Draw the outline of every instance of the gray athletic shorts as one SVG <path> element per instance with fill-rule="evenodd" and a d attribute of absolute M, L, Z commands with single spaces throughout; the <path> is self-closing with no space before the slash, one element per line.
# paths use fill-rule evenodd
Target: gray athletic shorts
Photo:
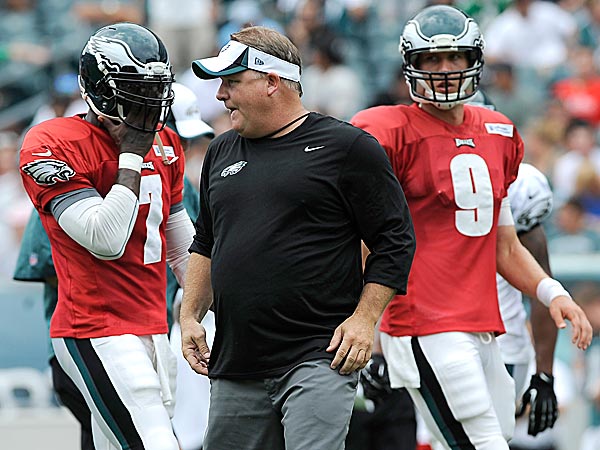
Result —
<path fill-rule="evenodd" d="M 246 380 L 212 379 L 208 427 L 203 450 L 343 450 L 354 402 L 358 380 L 358 372 L 343 376 L 329 367 L 330 361 L 322 359 L 304 362 L 280 376 L 258 380 Z"/>

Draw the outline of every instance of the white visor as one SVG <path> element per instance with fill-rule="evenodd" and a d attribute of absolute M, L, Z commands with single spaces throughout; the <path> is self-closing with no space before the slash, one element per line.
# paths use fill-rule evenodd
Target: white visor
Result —
<path fill-rule="evenodd" d="M 202 79 L 210 79 L 233 74 L 249 69 L 265 73 L 273 72 L 277 74 L 282 78 L 297 82 L 300 82 L 300 67 L 296 65 L 248 46 L 237 41 L 230 40 L 220 51 L 218 56 L 197 60 L 192 63 L 192 68 L 196 76 Z"/>

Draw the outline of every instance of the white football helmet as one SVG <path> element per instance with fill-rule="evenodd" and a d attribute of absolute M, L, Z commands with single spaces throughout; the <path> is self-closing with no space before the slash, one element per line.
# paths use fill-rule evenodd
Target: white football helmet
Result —
<path fill-rule="evenodd" d="M 400 42 L 399 49 L 404 59 L 403 68 L 406 80 L 409 86 L 411 98 L 418 103 L 430 103 L 441 109 L 450 109 L 459 104 L 465 103 L 476 93 L 483 69 L 483 57 L 484 41 L 478 26 L 476 22 L 461 11 L 453 7 L 444 5 L 436 5 L 424 9 L 406 24 Z M 417 66 L 418 55 L 426 52 L 466 52 L 471 66 L 464 70 L 444 72 L 436 72 L 420 70 Z M 433 80 L 459 81 L 459 91 L 452 93 L 447 92 L 443 93 L 437 92 L 431 88 Z"/>

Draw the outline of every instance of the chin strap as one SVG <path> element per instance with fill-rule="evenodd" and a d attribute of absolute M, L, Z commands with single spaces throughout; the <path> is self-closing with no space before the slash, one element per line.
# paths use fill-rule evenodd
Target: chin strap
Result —
<path fill-rule="evenodd" d="M 155 136 L 159 150 L 161 154 L 162 161 L 164 165 L 170 165 L 180 158 L 178 157 L 180 156 L 175 156 L 170 161 L 167 157 L 165 152 L 163 143 L 158 132 L 155 135 Z"/>

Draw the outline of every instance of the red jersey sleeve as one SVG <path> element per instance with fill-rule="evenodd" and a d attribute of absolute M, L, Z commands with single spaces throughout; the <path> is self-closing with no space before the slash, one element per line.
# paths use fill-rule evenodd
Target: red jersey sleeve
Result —
<path fill-rule="evenodd" d="M 96 160 L 87 160 L 78 153 L 82 142 L 86 142 L 85 147 L 92 149 L 97 145 L 107 146 L 117 152 L 116 148 L 108 136 L 93 136 L 89 129 L 89 124 L 77 116 L 69 119 L 48 121 L 33 127 L 25 136 L 20 153 L 20 159 L 19 163 L 24 186 L 31 198 L 36 208 L 43 210 L 55 196 L 75 190 L 95 187 L 92 183 L 93 177 L 92 173 L 98 170 Z"/>

